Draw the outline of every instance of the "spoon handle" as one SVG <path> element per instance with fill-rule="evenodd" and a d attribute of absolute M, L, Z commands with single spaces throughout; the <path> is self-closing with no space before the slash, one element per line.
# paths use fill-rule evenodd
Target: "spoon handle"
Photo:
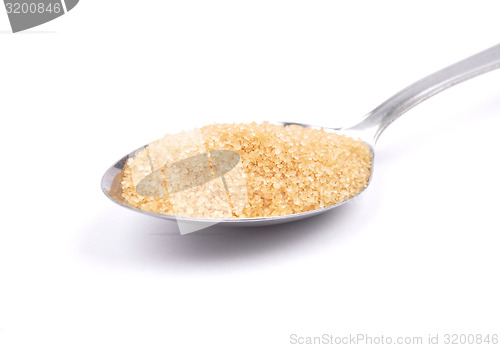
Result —
<path fill-rule="evenodd" d="M 358 124 L 349 129 L 361 132 L 373 139 L 373 145 L 386 127 L 403 114 L 418 104 L 436 94 L 463 81 L 495 69 L 500 68 L 500 44 L 499 44 L 436 72 L 412 84 L 396 94 L 380 105 L 372 111 Z"/>

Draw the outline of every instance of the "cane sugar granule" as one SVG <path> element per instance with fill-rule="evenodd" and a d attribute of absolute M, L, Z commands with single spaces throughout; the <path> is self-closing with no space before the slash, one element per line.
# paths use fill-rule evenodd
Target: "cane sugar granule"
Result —
<path fill-rule="evenodd" d="M 169 135 L 148 145 L 128 160 L 123 170 L 122 190 L 124 199 L 132 206 L 144 210 L 162 214 L 204 218 L 251 218 L 289 215 L 314 210 L 339 203 L 357 194 L 367 186 L 370 176 L 372 157 L 370 148 L 363 142 L 349 137 L 309 127 L 251 123 L 247 124 L 216 124 L 174 135 Z"/>

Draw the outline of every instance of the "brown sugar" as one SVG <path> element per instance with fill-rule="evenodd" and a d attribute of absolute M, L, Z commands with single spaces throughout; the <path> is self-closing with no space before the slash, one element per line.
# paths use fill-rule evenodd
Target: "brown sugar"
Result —
<path fill-rule="evenodd" d="M 367 186 L 370 176 L 372 157 L 371 150 L 364 142 L 345 136 L 309 127 L 251 123 L 247 124 L 216 124 L 174 135 L 168 135 L 150 144 L 127 161 L 123 171 L 122 189 L 124 198 L 130 205 L 143 210 L 170 215 L 220 219 L 268 217 L 294 214 L 322 208 L 339 203 L 357 194 Z"/>

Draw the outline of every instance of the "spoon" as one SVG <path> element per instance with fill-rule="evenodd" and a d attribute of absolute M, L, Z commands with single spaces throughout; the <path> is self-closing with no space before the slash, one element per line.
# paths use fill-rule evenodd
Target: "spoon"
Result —
<path fill-rule="evenodd" d="M 311 127 L 348 136 L 362 141 L 370 147 L 373 157 L 375 144 L 382 133 L 389 125 L 403 114 L 418 104 L 436 94 L 463 81 L 495 69 L 500 68 L 500 44 L 479 53 L 436 72 L 414 83 L 396 94 L 367 114 L 362 121 L 353 126 L 342 128 L 333 128 L 317 127 L 305 124 L 283 122 L 278 124 L 285 126 L 293 124 L 305 127 Z M 285 216 L 250 218 L 218 219 L 195 218 L 161 214 L 144 211 L 131 206 L 122 198 L 122 171 L 128 158 L 146 147 L 144 146 L 122 158 L 107 170 L 102 178 L 101 187 L 105 194 L 113 201 L 125 207 L 142 213 L 164 219 L 175 220 L 180 224 L 190 224 L 194 226 L 190 230 L 195 230 L 215 224 L 220 224 L 234 226 L 262 226 L 290 222 L 314 216 L 331 210 L 353 199 L 356 195 L 340 203 L 319 209 Z M 373 158 L 371 172 L 373 174 Z"/>

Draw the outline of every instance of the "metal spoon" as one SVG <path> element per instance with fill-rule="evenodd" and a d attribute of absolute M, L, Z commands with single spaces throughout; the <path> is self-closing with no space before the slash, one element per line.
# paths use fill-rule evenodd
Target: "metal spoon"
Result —
<path fill-rule="evenodd" d="M 416 105 L 434 95 L 452 86 L 471 78 L 495 69 L 500 68 L 500 45 L 495 46 L 427 76 L 404 89 L 383 103 L 366 115 L 362 121 L 354 126 L 342 128 L 331 128 L 317 127 L 305 124 L 297 124 L 306 127 L 322 128 L 327 131 L 344 134 L 350 137 L 360 139 L 370 147 L 373 157 L 374 147 L 380 135 L 393 121 Z M 145 214 L 165 219 L 176 220 L 180 223 L 205 225 L 220 224 L 234 226 L 260 226 L 291 222 L 324 213 L 345 203 L 358 195 L 337 204 L 316 210 L 290 215 L 274 217 L 219 219 L 210 219 L 183 217 L 153 213 L 132 207 L 122 198 L 121 185 L 122 170 L 128 158 L 133 157 L 136 152 L 145 148 L 142 147 L 124 157 L 108 169 L 102 178 L 101 187 L 105 194 L 113 201 L 125 207 Z M 297 123 L 285 123 L 279 123 L 284 126 Z M 373 161 L 371 171 L 373 174 Z"/>

